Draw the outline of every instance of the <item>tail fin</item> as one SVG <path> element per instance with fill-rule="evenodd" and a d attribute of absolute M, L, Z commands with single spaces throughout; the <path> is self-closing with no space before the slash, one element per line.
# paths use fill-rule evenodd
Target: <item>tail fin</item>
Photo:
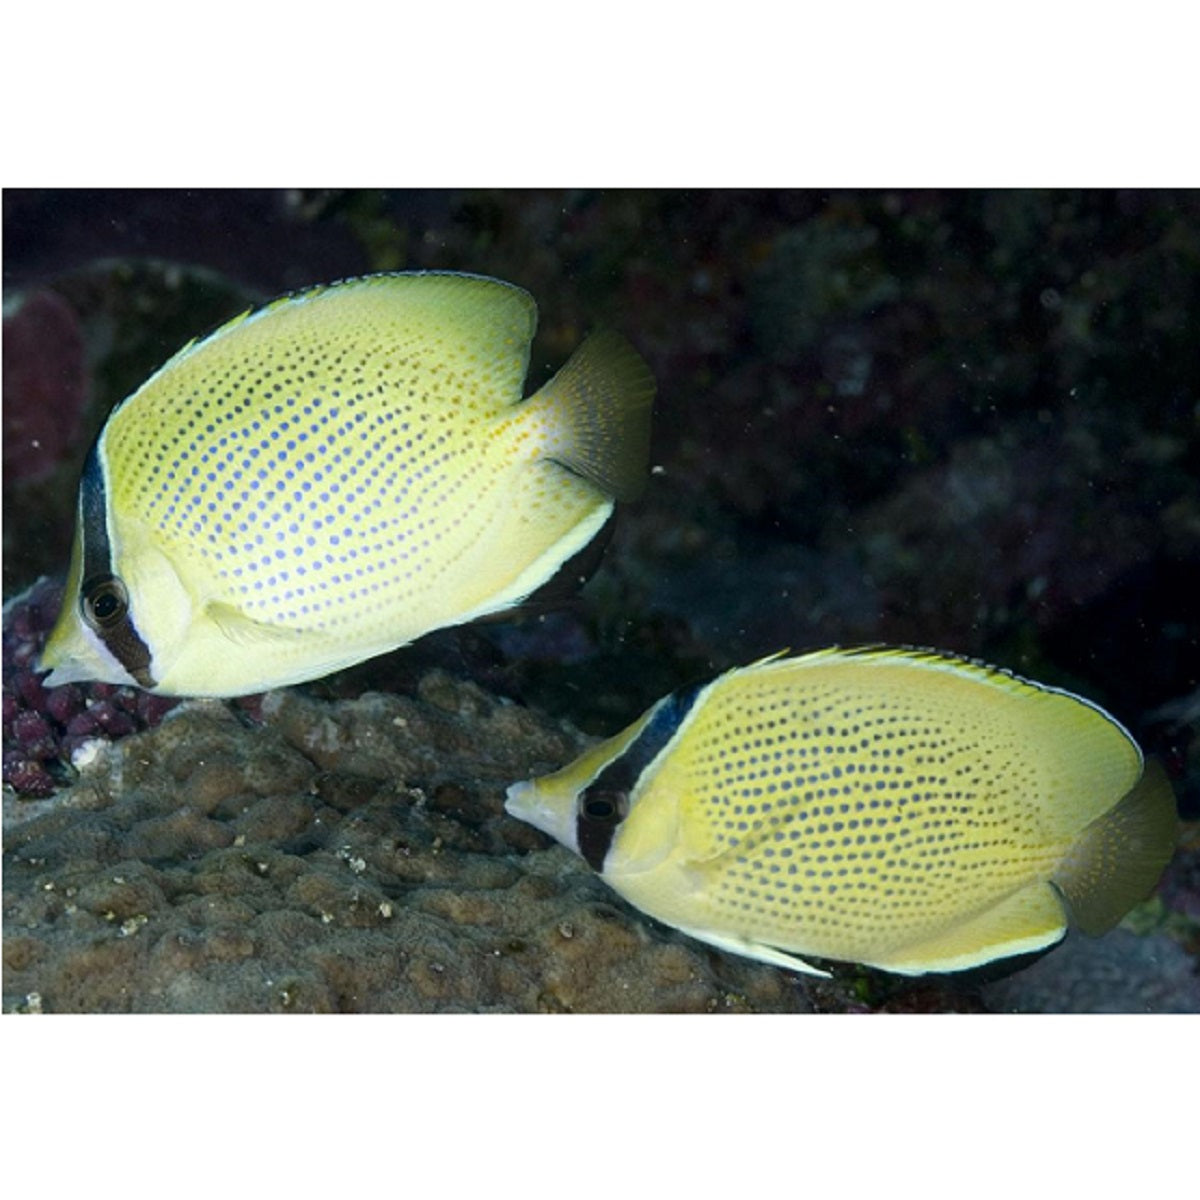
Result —
<path fill-rule="evenodd" d="M 1113 808 L 1096 819 L 1084 830 L 1052 879 L 1066 899 L 1074 924 L 1084 932 L 1095 936 L 1113 928 L 1132 906 L 1150 893 L 1173 854 L 1178 836 L 1178 821 L 1174 796 L 1163 766 L 1155 760 L 1148 760 L 1138 784 Z"/>
<path fill-rule="evenodd" d="M 649 459 L 650 417 L 656 385 L 645 361 L 622 336 L 612 331 L 601 331 L 589 337 L 550 382 L 539 392 L 535 402 L 545 405 L 554 434 L 547 451 L 547 456 L 620 501 L 635 499 L 645 485 Z"/>

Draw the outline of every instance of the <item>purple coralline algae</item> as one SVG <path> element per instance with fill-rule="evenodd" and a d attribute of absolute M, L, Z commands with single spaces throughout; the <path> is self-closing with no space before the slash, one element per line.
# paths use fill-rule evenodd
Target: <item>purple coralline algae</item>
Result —
<path fill-rule="evenodd" d="M 25 593 L 5 605 L 3 616 L 3 781 L 20 796 L 44 798 L 73 779 L 72 756 L 87 743 L 96 739 L 113 741 L 156 724 L 178 702 L 130 687 L 103 683 L 68 684 L 48 689 L 34 667 L 61 605 L 63 588 L 61 581 L 42 579 Z"/>

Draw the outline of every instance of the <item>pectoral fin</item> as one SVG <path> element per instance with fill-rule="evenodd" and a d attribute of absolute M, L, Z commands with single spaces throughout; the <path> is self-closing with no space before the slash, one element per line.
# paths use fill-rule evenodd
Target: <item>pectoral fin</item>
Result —
<path fill-rule="evenodd" d="M 204 612 L 227 640 L 238 647 L 251 647 L 268 643 L 291 642 L 305 635 L 303 630 L 261 622 L 249 617 L 232 605 L 219 601 L 210 601 L 205 605 Z"/>

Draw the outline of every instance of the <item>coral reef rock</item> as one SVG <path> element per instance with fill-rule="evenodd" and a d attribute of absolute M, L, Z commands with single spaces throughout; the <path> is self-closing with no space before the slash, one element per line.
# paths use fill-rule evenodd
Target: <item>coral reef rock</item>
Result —
<path fill-rule="evenodd" d="M 437 670 L 424 675 L 413 698 L 369 693 L 356 700 L 328 703 L 291 690 L 267 694 L 256 726 L 229 704 L 185 702 L 156 727 L 106 745 L 74 784 L 51 800 L 6 802 L 4 885 L 4 1006 L 6 1011 L 238 1012 L 265 1011 L 807 1011 L 813 1006 L 801 984 L 786 973 L 723 956 L 638 917 L 569 854 L 501 810 L 506 783 L 566 762 L 583 747 L 580 735 Z"/>

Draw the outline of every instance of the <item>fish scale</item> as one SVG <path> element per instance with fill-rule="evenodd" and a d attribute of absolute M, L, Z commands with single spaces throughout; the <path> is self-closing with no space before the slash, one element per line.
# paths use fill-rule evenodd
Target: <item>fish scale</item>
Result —
<path fill-rule="evenodd" d="M 483 277 L 433 273 L 372 276 L 284 298 L 186 346 L 113 413 L 97 441 L 93 468 L 83 477 L 91 511 L 104 503 L 106 529 L 90 528 L 81 516 L 75 560 L 110 565 L 91 582 L 128 598 L 109 629 L 91 619 L 84 579 L 72 577 L 67 591 L 79 597 L 52 635 L 43 658 L 54 684 L 87 677 L 137 683 L 174 694 L 227 695 L 300 681 L 399 646 L 430 630 L 512 607 L 543 584 L 596 536 L 612 514 L 615 499 L 633 497 L 645 476 L 653 382 L 637 354 L 617 335 L 596 335 L 536 397 L 520 398 L 537 309 L 523 290 Z M 243 661 L 220 664 L 235 649 Z"/>

